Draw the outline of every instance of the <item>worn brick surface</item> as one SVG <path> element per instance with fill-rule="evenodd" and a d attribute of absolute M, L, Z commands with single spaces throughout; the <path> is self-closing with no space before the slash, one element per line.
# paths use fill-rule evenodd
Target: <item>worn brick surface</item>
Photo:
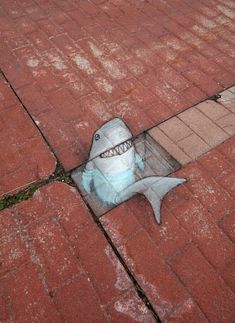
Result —
<path fill-rule="evenodd" d="M 52 301 L 44 287 L 42 279 L 39 272 L 36 267 L 33 263 L 28 263 L 19 267 L 17 271 L 11 273 L 2 280 L 2 288 L 3 294 L 6 298 L 10 308 L 12 312 L 11 315 L 11 319 L 24 322 L 31 322 L 33 321 L 38 322 L 42 321 L 49 322 L 51 321 L 56 322 L 60 322 L 60 318 L 58 313 Z"/>
<path fill-rule="evenodd" d="M 229 322 L 233 319 L 234 295 L 231 291 L 234 287 L 234 278 L 233 261 L 235 253 L 234 242 L 234 215 L 235 205 L 234 200 L 229 191 L 229 186 L 225 187 L 220 182 L 224 174 L 234 173 L 234 166 L 232 162 L 234 146 L 234 140 L 231 138 L 194 162 L 171 175 L 186 178 L 187 182 L 173 190 L 164 198 L 161 210 L 162 222 L 160 226 L 156 225 L 150 205 L 144 198 L 135 197 L 124 204 L 117 207 L 100 218 L 104 227 L 121 253 L 154 307 L 159 316 L 167 322 L 207 322 L 208 320 Z M 208 297 L 196 284 L 197 280 L 197 266 L 204 276 L 198 279 L 202 284 L 209 285 Z M 181 270 L 174 270 L 177 275 L 177 281 L 167 269 L 172 260 L 177 259 Z M 202 253 L 195 259 L 191 259 L 191 251 L 187 252 L 187 260 L 184 251 L 191 244 L 190 250 L 198 249 L 197 253 Z M 157 277 L 164 277 L 164 283 L 169 282 L 167 291 L 161 292 L 162 284 Z M 178 289 L 178 279 L 182 282 L 186 290 Z M 217 310 L 214 312 L 212 304 L 218 304 L 222 311 Z M 185 265 L 187 269 L 182 265 L 183 259 L 190 265 Z M 222 298 L 228 295 L 227 301 Z M 213 296 L 217 289 L 218 295 Z M 176 305 L 177 301 L 181 302 Z"/>
<path fill-rule="evenodd" d="M 133 283 L 106 239 L 91 216 L 76 190 L 64 183 L 54 182 L 39 189 L 32 198 L 0 212 L 0 229 L 1 233 L 0 248 L 1 265 L 0 270 L 0 313 L 1 321 L 38 322 L 83 322 L 87 321 L 110 322 L 110 316 L 124 319 L 133 323 L 138 317 L 147 322 L 154 322 L 153 316 L 135 291 Z"/>
<path fill-rule="evenodd" d="M 210 320 L 214 322 L 230 322 L 233 320 L 235 312 L 235 304 L 234 295 L 229 287 L 228 288 L 224 282 L 214 270 L 212 267 L 202 255 L 195 246 L 190 246 L 174 257 L 171 261 L 171 266 L 178 276 L 179 275 L 183 283 L 191 293 L 202 309 L 208 318 Z"/>
<path fill-rule="evenodd" d="M 36 181 L 47 177 L 54 172 L 56 161 L 40 134 L 8 85 L 1 74 L 0 76 L 0 148 L 1 152 L 0 157 L 0 196 L 7 193 L 12 193 L 29 184 Z"/>
<path fill-rule="evenodd" d="M 234 137 L 234 87 L 224 91 L 217 103 L 210 101 L 198 103 L 234 84 L 234 4 L 230 1 L 220 0 L 192 2 L 187 0 L 167 1 L 117 1 L 95 0 L 50 1 L 39 0 L 7 1 L 3 0 L 0 11 L 0 67 L 67 171 L 87 159 L 91 137 L 95 129 L 114 116 L 123 117 L 135 135 L 169 118 L 165 124 L 151 130 L 151 135 L 185 166 L 173 176 L 185 177 L 188 181 L 168 194 L 163 201 L 161 227 L 156 224 L 149 203 L 142 197 L 137 196 L 102 216 L 100 222 L 160 318 L 166 322 L 232 322 L 235 316 L 234 291 Z M 153 316 L 144 304 L 101 229 L 96 224 L 74 188 L 61 183 L 51 183 L 38 190 L 32 198 L 0 213 L 1 248 L 0 285 L 0 321 L 39 322 L 82 322 L 89 321 L 154 322 Z M 54 170 L 55 161 L 36 129 L 2 78 L 0 84 L 0 126 L 1 164 L 0 194 L 14 190 L 36 180 L 46 177 Z M 196 104 L 192 109 L 184 110 Z"/>
<path fill-rule="evenodd" d="M 151 1 L 140 2 L 136 1 L 75 1 L 62 2 L 33 0 L 28 2 L 3 1 L 1 9 L 0 23 L 1 29 L 0 66 L 52 146 L 67 169 L 71 169 L 83 161 L 86 157 L 82 150 L 88 151 L 93 128 L 87 121 L 94 118 L 94 128 L 99 127 L 106 119 L 120 114 L 129 124 L 132 130 L 137 133 L 197 103 L 234 83 L 234 47 L 232 22 L 234 10 L 227 1 L 200 2 L 196 4 L 186 1 L 158 3 Z M 98 106 L 87 109 L 85 115 L 79 100 L 94 93 L 105 104 L 101 114 Z M 130 103 L 117 112 L 115 100 L 126 100 Z M 70 107 L 64 98 L 63 90 L 68 90 L 73 98 Z M 48 98 L 58 97 L 59 106 Z M 84 125 L 74 132 L 75 123 Z M 136 120 L 132 121 L 128 113 L 135 114 Z M 82 139 L 84 129 L 86 133 L 86 143 Z M 223 126 L 228 129 L 227 120 L 223 120 Z M 31 99 L 39 94 L 40 100 Z M 57 119 L 59 113 L 60 121 L 52 122 Z M 143 120 L 142 124 L 138 124 L 138 120 Z M 70 135 L 65 131 L 70 128 Z"/>

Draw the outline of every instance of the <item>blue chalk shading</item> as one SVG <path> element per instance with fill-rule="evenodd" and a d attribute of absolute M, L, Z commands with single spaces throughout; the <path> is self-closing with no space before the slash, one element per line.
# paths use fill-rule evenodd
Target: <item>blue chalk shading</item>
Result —
<path fill-rule="evenodd" d="M 136 181 L 134 171 L 134 167 L 130 167 L 130 169 L 118 174 L 113 175 L 109 175 L 102 173 L 96 168 L 92 170 L 84 169 L 82 176 L 82 185 L 85 191 L 89 194 L 91 193 L 91 186 L 93 185 L 96 193 L 100 200 L 108 204 L 116 204 L 120 203 L 120 200 L 118 194 Z M 135 163 L 140 169 L 142 172 L 144 169 L 144 162 L 138 154 L 135 154 Z"/>

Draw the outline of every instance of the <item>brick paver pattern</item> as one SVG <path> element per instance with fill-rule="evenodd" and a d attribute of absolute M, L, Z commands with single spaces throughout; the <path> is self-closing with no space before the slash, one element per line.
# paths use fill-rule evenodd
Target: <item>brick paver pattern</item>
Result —
<path fill-rule="evenodd" d="M 198 1 L 184 0 L 171 1 L 101 0 L 70 0 L 66 1 L 22 0 L 18 1 L 2 0 L 0 12 L 0 67 L 43 132 L 66 169 L 72 169 L 87 158 L 92 132 L 105 121 L 114 116 L 120 116 L 128 123 L 134 133 L 138 133 L 179 112 L 199 102 L 233 84 L 235 76 L 234 43 L 234 2 L 225 0 L 202 0 Z"/>
<path fill-rule="evenodd" d="M 48 177 L 56 168 L 56 156 L 66 170 L 70 170 L 84 162 L 88 155 L 92 135 L 95 130 L 112 117 L 121 117 L 128 123 L 134 135 L 151 128 L 150 134 L 183 164 L 182 168 L 170 176 L 184 177 L 188 181 L 168 194 L 162 204 L 162 224 L 156 225 L 150 205 L 143 197 L 137 196 L 113 209 L 99 219 L 87 208 L 75 187 L 54 181 L 39 188 L 31 199 L 17 204 L 0 212 L 0 322 L 66 322 L 70 323 L 91 322 L 156 322 L 156 313 L 162 322 L 205 322 L 232 323 L 235 316 L 235 146 L 234 131 L 235 29 L 234 25 L 235 3 L 231 0 L 26 0 L 0 0 L 0 194 L 15 192 L 31 183 Z M 217 102 L 213 101 L 216 93 L 223 93 Z"/>

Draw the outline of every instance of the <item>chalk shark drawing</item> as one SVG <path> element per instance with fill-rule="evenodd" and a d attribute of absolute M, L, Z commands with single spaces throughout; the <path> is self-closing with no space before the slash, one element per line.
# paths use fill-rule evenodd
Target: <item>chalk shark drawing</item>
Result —
<path fill-rule="evenodd" d="M 161 202 L 163 198 L 170 190 L 178 185 L 183 183 L 186 179 L 154 176 L 147 177 L 137 180 L 135 176 L 135 170 L 137 166 L 143 173 L 144 169 L 144 163 L 135 148 L 132 139 L 132 133 L 125 123 L 120 118 L 114 118 L 106 123 L 94 133 L 89 158 L 82 175 L 82 186 L 89 195 L 93 186 L 97 195 L 100 200 L 107 204 L 116 205 L 127 200 L 138 193 L 144 195 L 148 200 L 152 206 L 157 223 L 160 224 L 160 212 Z"/>

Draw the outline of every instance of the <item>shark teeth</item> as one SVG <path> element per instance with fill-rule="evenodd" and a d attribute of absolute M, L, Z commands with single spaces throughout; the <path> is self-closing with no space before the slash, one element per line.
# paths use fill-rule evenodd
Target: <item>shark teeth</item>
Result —
<path fill-rule="evenodd" d="M 107 158 L 119 155 L 121 155 L 130 149 L 133 145 L 132 141 L 130 140 L 125 141 L 125 142 L 118 145 L 112 148 L 101 154 L 100 155 L 101 158 Z"/>

